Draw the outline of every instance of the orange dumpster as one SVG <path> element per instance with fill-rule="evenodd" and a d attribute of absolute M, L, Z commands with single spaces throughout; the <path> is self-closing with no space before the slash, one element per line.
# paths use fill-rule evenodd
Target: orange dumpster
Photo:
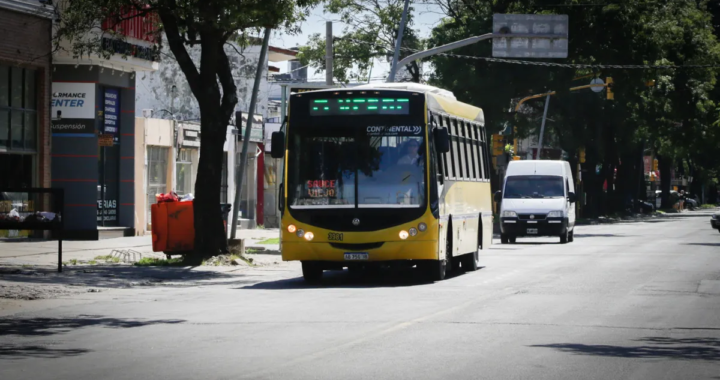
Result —
<path fill-rule="evenodd" d="M 193 250 L 195 234 L 194 225 L 194 210 L 192 201 L 185 202 L 163 202 L 151 205 L 152 240 L 153 252 L 178 253 Z M 225 220 L 226 220 L 231 208 L 229 204 L 224 204 L 220 206 Z"/>
<path fill-rule="evenodd" d="M 193 202 L 165 202 L 151 205 L 152 233 L 153 252 L 176 252 L 189 251 L 194 248 L 194 236 L 195 238 L 193 211 Z"/>

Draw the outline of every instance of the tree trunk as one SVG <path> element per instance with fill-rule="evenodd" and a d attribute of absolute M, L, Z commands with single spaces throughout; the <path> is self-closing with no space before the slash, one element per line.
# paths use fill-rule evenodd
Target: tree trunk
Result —
<path fill-rule="evenodd" d="M 220 29 L 209 27 L 199 31 L 199 42 L 201 49 L 200 70 L 188 53 L 178 20 L 175 15 L 167 9 L 161 8 L 158 12 L 162 22 L 169 46 L 179 65 L 200 107 L 201 123 L 201 135 L 200 154 L 196 179 L 194 207 L 195 247 L 193 254 L 186 258 L 189 263 L 198 264 L 206 257 L 228 252 L 227 240 L 220 205 L 220 193 L 222 178 L 223 147 L 225 140 L 227 126 L 237 101 L 237 93 L 228 58 L 223 47 L 228 38 Z M 205 10 L 212 14 L 213 9 L 209 8 Z"/>
<path fill-rule="evenodd" d="M 220 191 L 222 179 L 223 151 L 227 121 L 222 121 L 220 115 L 220 104 L 206 104 L 201 110 L 201 126 L 202 140 L 195 187 L 194 213 L 195 237 L 195 254 L 192 261 L 200 261 L 204 258 L 228 252 L 227 240 L 225 231 L 224 222 L 220 207 Z"/>

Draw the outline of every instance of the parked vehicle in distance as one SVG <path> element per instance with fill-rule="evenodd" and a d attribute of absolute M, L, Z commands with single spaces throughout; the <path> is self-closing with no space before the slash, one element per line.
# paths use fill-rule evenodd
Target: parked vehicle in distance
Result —
<path fill-rule="evenodd" d="M 503 191 L 496 192 L 495 199 L 501 202 L 500 216 L 501 238 L 501 243 L 505 244 L 516 241 L 516 237 L 527 236 L 558 236 L 562 244 L 574 241 L 574 228 L 576 215 L 574 205 L 576 197 L 570 164 L 565 161 L 528 160 L 526 161 L 511 161 L 508 166 L 504 182 Z"/>
<path fill-rule="evenodd" d="M 717 229 L 719 233 L 720 231 L 720 212 L 713 214 L 711 218 L 711 224 L 712 228 Z"/>

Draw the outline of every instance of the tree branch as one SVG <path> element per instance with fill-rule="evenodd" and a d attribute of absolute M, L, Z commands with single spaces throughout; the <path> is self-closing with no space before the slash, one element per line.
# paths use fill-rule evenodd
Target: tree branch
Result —
<path fill-rule="evenodd" d="M 217 51 L 218 49 L 217 72 L 218 78 L 221 85 L 223 94 L 221 104 L 221 111 L 224 117 L 230 117 L 238 101 L 237 94 L 237 89 L 232 75 L 232 71 L 228 57 L 224 49 L 224 43 L 222 42 L 218 44 Z M 262 64 L 260 61 L 258 64 Z"/>
<path fill-rule="evenodd" d="M 192 90 L 196 96 L 200 96 L 200 75 L 197 68 L 191 58 L 184 45 L 184 40 L 179 30 L 177 20 L 175 16 L 170 9 L 162 8 L 157 11 L 163 23 L 169 46 L 175 57 L 181 69 L 185 75 Z M 168 0 L 174 4 L 175 0 Z"/>

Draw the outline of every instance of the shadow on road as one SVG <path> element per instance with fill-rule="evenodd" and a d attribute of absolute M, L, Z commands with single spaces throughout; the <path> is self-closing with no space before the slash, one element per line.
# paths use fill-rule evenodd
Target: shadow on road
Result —
<path fill-rule="evenodd" d="M 20 319 L 0 318 L 0 336 L 6 342 L 10 336 L 18 336 L 23 338 L 44 337 L 65 333 L 85 327 L 92 327 L 97 326 L 109 328 L 118 328 L 122 329 L 164 324 L 180 324 L 186 321 L 178 319 L 154 320 L 128 319 L 110 318 L 87 315 L 81 315 L 75 318 L 28 318 Z M 29 345 L 16 345 L 4 342 L 0 347 L 0 360 L 6 360 L 28 358 L 56 358 L 83 355 L 91 350 L 72 348 L 74 349 L 55 348 L 43 346 L 37 344 Z"/>
<path fill-rule="evenodd" d="M 685 245 L 703 246 L 718 247 L 720 247 L 720 243 L 686 243 Z"/>
<path fill-rule="evenodd" d="M 720 361 L 720 339 L 714 338 L 687 338 L 647 337 L 635 340 L 645 344 L 638 346 L 626 346 L 594 345 L 563 343 L 531 346 L 531 347 L 550 348 L 563 352 L 573 354 L 625 358 L 660 359 L 671 359 Z"/>
<path fill-rule="evenodd" d="M 57 273 L 55 269 L 47 267 L 35 267 L 30 269 L 17 267 L 0 267 L 0 280 L 19 284 L 84 286 L 102 288 L 127 288 L 135 286 L 158 286 L 168 282 L 175 286 L 193 286 L 203 281 L 239 278 L 238 274 L 227 273 L 211 270 L 206 270 L 188 267 L 138 267 L 121 265 L 123 266 L 93 266 L 81 268 L 65 268 L 62 273 Z"/>
<path fill-rule="evenodd" d="M 2 344 L 0 346 L 0 360 L 10 360 L 28 358 L 36 358 L 49 359 L 66 357 L 77 356 L 90 352 L 89 350 L 83 349 L 61 349 L 38 346 L 18 346 Z"/>
<path fill-rule="evenodd" d="M 257 283 L 241 287 L 235 289 L 270 290 L 307 289 L 330 288 L 362 288 L 407 287 L 425 285 L 430 284 L 419 270 L 413 269 L 397 269 L 393 270 L 388 270 L 370 271 L 359 273 L 351 273 L 347 270 L 337 271 L 325 271 L 321 283 L 317 285 L 306 284 L 302 277 Z M 456 270 L 449 273 L 445 281 L 462 276 L 465 272 L 461 270 Z M 480 270 L 485 267 L 479 267 Z"/>
<path fill-rule="evenodd" d="M 32 318 L 26 319 L 4 318 L 0 318 L 0 336 L 48 336 L 65 333 L 79 328 L 97 326 L 112 328 L 130 328 L 141 327 L 160 324 L 177 324 L 184 323 L 184 320 L 176 319 L 154 320 L 128 319 L 109 318 L 89 315 L 81 315 L 75 318 Z"/>

